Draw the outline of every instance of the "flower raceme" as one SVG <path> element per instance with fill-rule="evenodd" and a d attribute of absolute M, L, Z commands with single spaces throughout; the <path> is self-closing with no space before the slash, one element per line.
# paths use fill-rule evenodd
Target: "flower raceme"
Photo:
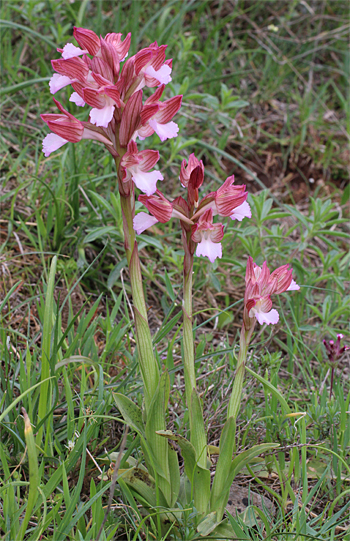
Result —
<path fill-rule="evenodd" d="M 282 293 L 286 291 L 299 290 L 300 288 L 292 278 L 292 269 L 289 269 L 289 265 L 285 265 L 278 268 L 270 274 L 266 260 L 261 267 L 254 263 L 250 256 L 247 263 L 245 280 L 246 284 L 243 319 L 246 331 L 250 330 L 254 325 L 256 320 L 261 324 L 276 324 L 279 320 L 279 315 L 276 309 L 272 309 L 272 304 L 271 295 Z"/>
<path fill-rule="evenodd" d="M 246 201 L 248 195 L 244 186 L 233 186 L 234 177 L 229 177 L 217 191 L 209 194 L 199 201 L 199 188 L 203 185 L 204 175 L 204 164 L 191 154 L 187 164 L 186 160 L 182 161 L 180 176 L 181 185 L 187 189 L 187 201 L 181 196 L 170 202 L 158 189 L 156 194 L 150 196 L 140 195 L 138 200 L 145 205 L 150 214 L 143 212 L 136 215 L 133 222 L 135 231 L 139 234 L 158 222 L 165 223 L 172 218 L 179 218 L 183 233 L 183 242 L 186 243 L 185 250 L 187 249 L 193 254 L 196 247 L 196 255 L 208 257 L 211 262 L 222 257 L 222 248 L 221 243 L 224 233 L 224 226 L 220 223 L 213 224 L 213 217 L 217 214 L 223 217 L 229 217 L 240 220 L 251 215 L 249 204 Z"/>
<path fill-rule="evenodd" d="M 78 46 L 68 43 L 58 51 L 62 56 L 58 59 L 52 60 L 52 66 L 56 73 L 52 77 L 49 84 L 51 93 L 54 94 L 70 84 L 74 90 L 69 99 L 79 107 L 90 106 L 89 121 L 85 122 L 79 120 L 65 110 L 58 101 L 54 100 L 63 115 L 45 114 L 41 116 L 53 133 L 44 138 L 43 149 L 46 157 L 59 148 L 67 142 L 77 142 L 85 138 L 103 142 L 114 158 L 120 158 L 121 175 L 125 184 L 134 182 L 139 189 L 149 196 L 157 190 L 156 183 L 164 178 L 159 171 L 148 172 L 160 158 L 158 152 L 150 150 L 137 151 L 136 145 L 132 146 L 137 137 L 144 139 L 156 132 L 161 141 L 178 136 L 178 126 L 172 119 L 181 106 L 182 96 L 176 96 L 161 102 L 166 83 L 171 82 L 172 59 L 165 60 L 166 45 L 158 46 L 157 41 L 139 51 L 121 66 L 128 55 L 131 39 L 130 33 L 123 39 L 120 33 L 109 33 L 103 38 L 98 36 L 91 30 L 75 27 L 73 34 Z M 157 87 L 154 93 L 143 102 L 143 87 L 153 88 Z"/>

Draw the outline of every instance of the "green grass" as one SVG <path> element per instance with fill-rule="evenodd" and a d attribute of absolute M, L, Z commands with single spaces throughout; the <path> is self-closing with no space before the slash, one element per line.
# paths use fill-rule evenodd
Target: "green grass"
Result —
<path fill-rule="evenodd" d="M 179 194 L 179 163 L 192 152 L 205 161 L 207 192 L 215 190 L 228 175 L 235 174 L 236 182 L 247 184 L 253 219 L 226 225 L 222 259 L 213 265 L 197 258 L 194 267 L 194 312 L 196 316 L 196 371 L 211 443 L 217 445 L 224 420 L 235 367 L 243 303 L 243 277 L 248 253 L 260 264 L 266 259 L 271 269 L 290 262 L 302 290 L 296 295 L 280 297 L 278 328 L 262 328 L 253 342 L 237 431 L 241 449 L 258 443 L 279 441 L 283 450 L 266 457 L 239 476 L 242 483 L 254 477 L 252 488 L 273 495 L 278 515 L 252 526 L 232 518 L 238 536 L 250 539 L 349 539 L 350 386 L 348 356 L 337 367 L 334 395 L 329 401 L 329 373 L 322 341 L 342 332 L 348 341 L 349 303 L 348 136 L 350 125 L 349 94 L 348 11 L 346 2 L 312 2 L 106 1 L 20 1 L 2 2 L 1 13 L 2 128 L 1 133 L 0 231 L 0 415 L 1 502 L 0 527 L 6 540 L 15 539 L 29 499 L 31 463 L 21 407 L 27 411 L 37 443 L 38 491 L 25 539 L 96 539 L 108 499 L 110 482 L 103 480 L 122 437 L 123 427 L 112 394 L 121 391 L 142 406 L 142 384 L 137 366 L 121 218 L 114 165 L 108 153 L 88 141 L 66 146 L 45 160 L 40 144 L 47 131 L 38 114 L 54 110 L 48 86 L 55 49 L 71 40 L 73 25 L 84 26 L 99 33 L 132 31 L 131 55 L 153 40 L 168 44 L 167 58 L 173 58 L 173 78 L 165 97 L 183 93 L 183 105 L 176 119 L 180 127 L 180 137 L 161 144 L 156 136 L 147 141 L 147 147 L 159 149 L 164 180 L 161 189 L 172 198 Z M 151 328 L 159 358 L 169 370 L 172 386 L 169 428 L 184 435 L 188 425 L 181 362 L 181 301 L 182 251 L 178 228 L 172 222 L 138 238 Z M 144 521 L 128 486 L 120 482 L 115 493 L 115 504 L 105 525 L 103 539 L 154 539 L 157 519 Z M 183 540 L 197 538 L 190 510 L 177 527 Z M 142 460 L 139 439 L 129 432 L 125 449 L 137 460 Z M 47 387 L 47 403 L 39 403 L 40 385 Z M 83 121 L 87 116 L 70 103 L 68 109 Z M 68 105 L 68 91 L 62 90 L 58 99 Z M 271 384 L 280 391 L 289 408 L 271 390 Z M 303 412 L 295 417 L 285 417 L 288 412 Z M 54 273 L 53 255 L 58 259 Z"/>

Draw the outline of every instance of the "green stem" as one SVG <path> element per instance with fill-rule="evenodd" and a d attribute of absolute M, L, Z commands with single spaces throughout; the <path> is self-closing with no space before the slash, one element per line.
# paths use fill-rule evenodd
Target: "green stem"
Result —
<path fill-rule="evenodd" d="M 185 392 L 187 405 L 189 412 L 190 440 L 195 450 L 197 463 L 205 470 L 207 466 L 207 439 L 202 409 L 196 386 L 195 362 L 193 332 L 192 309 L 192 287 L 193 265 L 193 254 L 190 248 L 190 232 L 187 233 L 187 244 L 185 250 L 183 280 L 183 354 L 185 385 Z M 208 504 L 207 495 L 204 495 L 204 507 Z M 195 500 L 197 504 L 199 500 L 203 495 L 197 494 Z"/>
<path fill-rule="evenodd" d="M 240 336 L 240 348 L 238 356 L 237 364 L 234 382 L 232 392 L 229 403 L 227 415 L 227 420 L 232 416 L 235 420 L 237 417 L 240 409 L 241 397 L 245 372 L 245 367 L 247 355 L 247 352 L 254 327 L 254 326 L 249 330 L 247 332 L 243 323 Z"/>
<path fill-rule="evenodd" d="M 191 398 L 193 389 L 196 389 L 196 378 L 195 376 L 193 330 L 192 321 L 192 284 L 193 262 L 193 256 L 188 255 L 189 265 L 184 264 L 183 285 L 183 327 L 184 365 L 185 388 L 186 400 L 189 411 L 191 407 Z"/>
<path fill-rule="evenodd" d="M 152 399 L 156 392 L 159 380 L 159 368 L 154 354 L 151 334 L 148 322 L 147 311 L 143 290 L 141 269 L 135 232 L 133 226 L 133 221 L 135 210 L 135 204 L 133 190 L 128 193 L 124 193 L 120 189 L 120 197 L 122 213 L 124 233 L 124 242 L 126 255 L 130 273 L 130 279 L 134 310 L 134 316 L 136 331 L 137 344 L 141 374 L 143 379 L 145 394 L 145 402 L 146 414 L 148 413 Z M 119 168 L 120 158 L 116 160 L 117 171 L 119 175 Z"/>

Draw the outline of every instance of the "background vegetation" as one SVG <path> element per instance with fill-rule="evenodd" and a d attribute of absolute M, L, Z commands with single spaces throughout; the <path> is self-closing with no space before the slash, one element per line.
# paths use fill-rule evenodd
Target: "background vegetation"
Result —
<path fill-rule="evenodd" d="M 173 197 L 179 194 L 179 165 L 192 151 L 205 162 L 207 191 L 215 190 L 227 176 L 235 174 L 237 184 L 247 184 L 253 219 L 226 225 L 222 260 L 212 265 L 200 258 L 195 261 L 196 369 L 202 392 L 210 443 L 217 445 L 236 362 L 237 333 L 241 325 L 244 271 L 248 253 L 260 264 L 266 258 L 271 269 L 290 262 L 301 287 L 300 293 L 282 299 L 278 328 L 262 328 L 254 340 L 249 367 L 280 390 L 292 411 L 304 413 L 288 418 L 276 397 L 266 392 L 259 381 L 247 375 L 239 425 L 240 446 L 276 440 L 283 448 L 240 476 L 240 482 L 273 497 L 278 514 L 251 529 L 239 518 L 237 522 L 248 539 L 348 539 L 350 426 L 349 355 L 337 365 L 333 398 L 329 400 L 329 368 L 322 340 L 334 338 L 339 331 L 348 338 L 349 306 L 349 186 L 348 181 L 350 108 L 349 99 L 348 3 L 337 0 L 249 2 L 241 0 L 131 1 L 12 0 L 1 3 L 1 50 L 2 90 L 0 212 L 0 414 L 1 501 L 0 526 L 7 540 L 14 539 L 32 494 L 27 482 L 39 487 L 39 495 L 31 514 L 26 534 L 28 539 L 95 539 L 107 505 L 109 482 L 101 481 L 120 442 L 122 430 L 111 392 L 123 392 L 142 405 L 142 389 L 135 359 L 132 316 L 121 225 L 114 168 L 111 156 L 99 146 L 88 141 L 64 147 L 45 160 L 40 144 L 47 131 L 38 114 L 55 110 L 48 86 L 55 49 L 72 40 L 73 26 L 85 26 L 99 33 L 132 31 L 131 54 L 154 40 L 168 44 L 167 58 L 173 58 L 173 79 L 167 88 L 168 96 L 183 93 L 183 105 L 176 119 L 180 127 L 180 137 L 162 144 L 156 136 L 146 146 L 160 150 L 164 192 Z M 170 428 L 184 434 L 187 418 L 183 406 L 180 325 L 182 254 L 178 228 L 171 224 L 159 225 L 139 238 L 151 325 L 159 359 L 170 371 L 172 381 Z M 132 497 L 119 487 L 102 538 L 153 539 L 152 524 L 144 523 Z M 37 421 L 41 358 L 50 358 L 52 407 L 41 425 Z M 45 441 L 37 459 L 36 479 L 28 479 L 30 447 L 26 438 L 22 407 L 27 411 L 35 434 L 42 429 Z M 77 111 L 64 88 L 58 97 L 79 119 L 86 120 L 86 111 Z M 130 432 L 126 445 L 137 461 L 140 451 L 138 439 Z M 195 539 L 190 516 L 182 526 L 183 539 Z M 56 274 L 49 279 L 52 255 L 58 255 Z M 288 472 L 290 461 L 297 456 L 301 467 Z"/>

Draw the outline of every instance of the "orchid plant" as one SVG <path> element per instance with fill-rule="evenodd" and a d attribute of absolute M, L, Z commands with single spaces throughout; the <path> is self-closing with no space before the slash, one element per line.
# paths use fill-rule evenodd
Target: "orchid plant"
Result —
<path fill-rule="evenodd" d="M 166 45 L 159 46 L 156 41 L 127 59 L 131 40 L 130 32 L 123 40 L 121 34 L 111 33 L 102 38 L 85 28 L 74 28 L 74 37 L 78 46 L 68 42 L 59 52 L 62 57 L 51 62 L 54 72 L 49 85 L 52 95 L 70 85 L 74 91 L 68 100 L 77 106 L 89 108 L 89 121 L 79 121 L 54 98 L 59 114 L 42 114 L 41 118 L 52 131 L 43 140 L 43 151 L 46 157 L 69 142 L 76 143 L 86 138 L 102 143 L 113 156 L 122 212 L 125 250 L 130 274 L 139 365 L 144 387 L 144 410 L 121 394 L 116 394 L 115 399 L 124 421 L 140 435 L 146 466 L 139 475 L 140 468 L 129 460 L 120 474 L 120 484 L 126 483 L 145 506 L 174 508 L 179 498 L 186 506 L 192 499 L 198 514 L 198 532 L 204 535 L 224 533 L 229 526 L 222 519 L 233 479 L 243 466 L 258 454 L 277 446 L 273 444 L 258 445 L 232 459 L 235 440 L 235 422 L 238 415 L 248 349 L 256 323 L 269 325 L 278 323 L 278 313 L 272 306 L 271 295 L 299 289 L 292 277 L 292 271 L 286 264 L 270 274 L 266 261 L 261 268 L 248 258 L 243 318 L 237 367 L 225 425 L 220 439 L 219 458 L 212 487 L 207 453 L 208 445 L 201 404 L 196 385 L 192 320 L 192 278 L 194 257 L 206 257 L 212 262 L 222 256 L 223 223 L 214 221 L 215 216 L 241 221 L 251 217 L 246 186 L 234 184 L 234 177 L 230 175 L 217 190 L 202 196 L 204 188 L 204 164 L 192 154 L 182 162 L 179 177 L 183 193 L 171 201 L 157 187 L 157 182 L 163 180 L 163 174 L 155 167 L 160 159 L 158 151 L 150 149 L 139 150 L 136 141 L 145 139 L 156 132 L 162 142 L 177 136 L 179 129 L 173 118 L 181 106 L 182 95 L 161 101 L 166 85 L 171 81 L 172 61 L 165 58 Z M 186 404 L 189 412 L 189 440 L 166 429 L 166 414 L 170 388 L 169 377 L 166 371 L 161 372 L 154 352 L 143 290 L 141 270 L 136 237 L 158 222 L 165 223 L 172 219 L 179 220 L 184 251 L 183 272 L 183 343 Z M 177 453 L 167 440 L 177 441 L 185 461 L 185 474 L 181 479 Z M 143 193 L 137 197 L 148 212 L 135 213 L 136 189 Z M 145 88 L 157 90 L 144 100 Z M 162 513 L 174 521 L 175 511 L 171 515 Z"/>

